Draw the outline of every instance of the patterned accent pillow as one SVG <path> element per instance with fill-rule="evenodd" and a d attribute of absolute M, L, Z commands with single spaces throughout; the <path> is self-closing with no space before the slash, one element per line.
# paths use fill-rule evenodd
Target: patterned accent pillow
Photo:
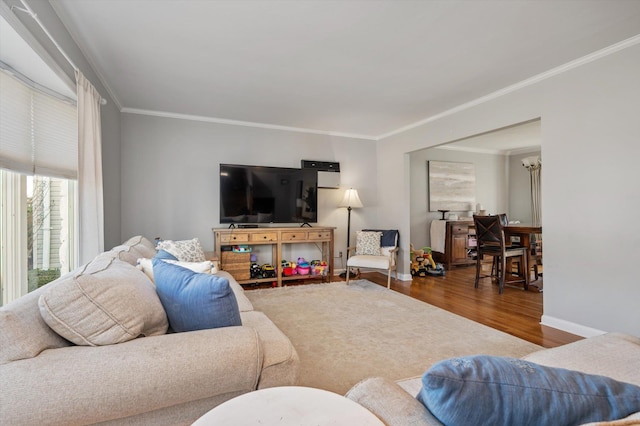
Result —
<path fill-rule="evenodd" d="M 382 232 L 364 231 L 360 231 L 357 233 L 356 246 L 356 255 L 381 255 L 381 242 Z"/>
<path fill-rule="evenodd" d="M 159 242 L 157 246 L 158 250 L 162 249 L 173 255 L 179 260 L 185 262 L 202 262 L 206 260 L 204 253 L 198 238 L 195 238 L 191 240 L 179 240 L 181 241 L 166 240 Z"/>

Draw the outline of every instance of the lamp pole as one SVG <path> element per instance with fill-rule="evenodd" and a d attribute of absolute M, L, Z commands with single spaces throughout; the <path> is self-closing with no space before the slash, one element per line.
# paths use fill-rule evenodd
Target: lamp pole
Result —
<path fill-rule="evenodd" d="M 346 207 L 348 212 L 347 240 L 347 249 L 346 258 L 348 262 L 349 256 L 350 236 L 350 232 L 351 210 L 354 208 L 359 208 L 363 207 L 362 203 L 358 195 L 357 190 L 351 188 L 346 191 L 343 199 L 340 204 L 340 207 Z M 345 278 L 347 273 L 351 274 L 347 265 L 346 271 L 339 275 L 343 278 Z M 355 277 L 355 273 L 354 275 L 350 275 L 350 278 Z"/>
<path fill-rule="evenodd" d="M 350 237 L 350 219 L 352 207 L 350 206 L 347 207 L 348 213 L 348 218 L 347 237 L 347 246 L 346 259 L 347 261 L 349 257 Z"/>

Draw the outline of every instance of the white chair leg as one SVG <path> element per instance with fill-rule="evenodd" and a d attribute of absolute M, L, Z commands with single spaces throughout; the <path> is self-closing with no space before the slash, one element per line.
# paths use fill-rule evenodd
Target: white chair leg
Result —
<path fill-rule="evenodd" d="M 390 289 L 391 279 L 391 270 L 388 270 L 388 275 L 387 288 Z"/>

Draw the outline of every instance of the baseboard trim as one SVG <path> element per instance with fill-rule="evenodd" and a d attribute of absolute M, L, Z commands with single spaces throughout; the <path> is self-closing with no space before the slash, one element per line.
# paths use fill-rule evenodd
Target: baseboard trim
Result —
<path fill-rule="evenodd" d="M 410 281 L 412 280 L 412 276 L 409 272 L 409 274 L 400 274 L 398 273 L 394 275 L 396 275 L 396 279 L 398 279 L 401 281 Z"/>
<path fill-rule="evenodd" d="M 593 337 L 604 334 L 607 332 L 579 324 L 547 315 L 543 315 L 540 323 L 543 325 L 567 332 L 583 337 Z"/>

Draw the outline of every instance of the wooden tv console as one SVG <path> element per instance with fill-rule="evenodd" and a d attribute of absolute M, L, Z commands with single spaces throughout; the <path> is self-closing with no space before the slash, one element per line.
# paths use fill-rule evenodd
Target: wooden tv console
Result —
<path fill-rule="evenodd" d="M 321 244 L 321 260 L 327 262 L 328 272 L 321 278 L 327 278 L 330 282 L 334 269 L 333 261 L 334 257 L 334 227 L 263 227 L 259 228 L 213 228 L 214 235 L 215 253 L 219 260 L 221 269 L 225 271 L 225 265 L 240 284 L 247 284 L 265 282 L 277 282 L 277 286 L 282 286 L 285 281 L 316 278 L 321 276 L 303 275 L 295 275 L 288 277 L 282 275 L 281 261 L 283 260 L 282 247 L 286 244 Z M 276 269 L 276 278 L 247 279 L 243 274 L 238 274 L 234 264 L 225 264 L 222 254 L 222 247 L 236 245 L 271 245 L 273 265 Z M 241 278 L 237 280 L 236 275 Z"/>

